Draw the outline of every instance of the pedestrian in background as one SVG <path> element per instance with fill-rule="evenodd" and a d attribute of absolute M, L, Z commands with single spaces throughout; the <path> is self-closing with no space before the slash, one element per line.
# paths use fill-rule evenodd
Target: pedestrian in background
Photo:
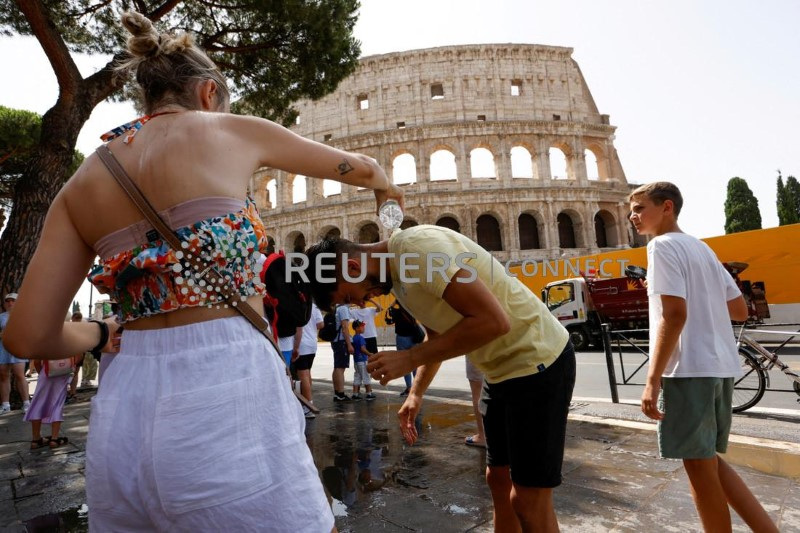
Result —
<path fill-rule="evenodd" d="M 318 333 L 324 324 L 322 314 L 317 306 L 312 303 L 311 315 L 307 324 L 298 330 L 293 340 L 292 360 L 300 385 L 300 394 L 311 403 L 313 403 L 312 381 L 311 372 L 318 345 Z M 315 414 L 307 406 L 303 405 L 304 417 L 310 419 L 315 418 Z"/>
<path fill-rule="evenodd" d="M 63 419 L 63 409 L 67 396 L 67 389 L 73 373 L 77 373 L 73 361 L 72 372 L 60 375 L 48 375 L 43 360 L 34 360 L 31 364 L 35 366 L 38 376 L 34 397 L 28 410 L 25 415 L 24 420 L 31 423 L 32 434 L 31 449 L 36 449 L 46 446 L 56 448 L 68 443 L 68 438 L 60 435 L 61 426 Z M 51 424 L 51 435 L 47 437 L 41 437 L 41 424 Z"/>
<path fill-rule="evenodd" d="M 334 361 L 334 367 L 332 373 L 332 378 L 334 390 L 334 402 L 338 402 L 349 401 L 351 398 L 345 394 L 344 390 L 345 384 L 345 370 L 349 368 L 350 356 L 354 351 L 351 339 L 350 326 L 352 319 L 348 305 L 344 304 L 335 307 L 335 322 L 337 331 L 337 335 L 331 343 Z"/>
<path fill-rule="evenodd" d="M 378 353 L 378 335 L 375 320 L 377 315 L 384 310 L 377 301 L 373 299 L 368 301 L 364 307 L 354 305 L 350 307 L 350 313 L 353 319 L 357 319 L 364 323 L 365 327 L 363 335 L 366 345 L 367 352 Z"/>
<path fill-rule="evenodd" d="M 394 325 L 396 347 L 397 351 L 410 349 L 421 341 L 418 337 L 419 327 L 416 321 L 396 299 L 387 310 L 385 321 L 390 325 Z M 413 383 L 413 378 L 416 374 L 416 368 L 413 371 L 404 375 L 405 388 L 400 394 L 400 396 L 407 396 Z"/>
<path fill-rule="evenodd" d="M 376 398 L 372 391 L 370 376 L 367 371 L 367 362 L 370 356 L 375 355 L 376 352 L 371 352 L 367 349 L 365 339 L 363 336 L 365 329 L 365 324 L 359 320 L 355 320 L 353 324 L 354 335 L 352 336 L 354 368 L 353 389 L 352 400 L 358 401 L 362 399 L 360 392 L 360 387 L 363 383 L 365 387 L 365 399 L 370 402 Z"/>
<path fill-rule="evenodd" d="M 83 367 L 84 363 L 87 358 L 87 353 L 82 353 L 73 357 L 74 363 L 73 371 L 71 381 L 70 380 L 66 401 L 72 401 L 76 393 L 81 371 Z M 83 322 L 83 315 L 79 312 L 74 312 L 71 317 L 71 322 Z"/>
<path fill-rule="evenodd" d="M 10 401 L 11 381 L 12 375 L 19 394 L 23 402 L 22 406 L 23 414 L 30 407 L 30 399 L 28 385 L 25 375 L 25 360 L 16 357 L 7 350 L 3 343 L 3 333 L 5 332 L 9 317 L 18 297 L 17 293 L 7 293 L 4 299 L 4 312 L 0 314 L 0 416 L 11 411 Z"/>
<path fill-rule="evenodd" d="M 481 448 L 486 447 L 483 419 L 480 409 L 480 401 L 484 378 L 483 374 L 475 366 L 468 357 L 465 357 L 466 370 L 466 374 L 470 387 L 473 411 L 476 421 L 477 433 L 465 438 L 465 445 Z"/>

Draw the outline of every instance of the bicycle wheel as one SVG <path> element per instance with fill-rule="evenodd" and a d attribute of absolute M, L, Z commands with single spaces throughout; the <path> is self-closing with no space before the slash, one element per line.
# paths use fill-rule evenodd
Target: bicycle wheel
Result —
<path fill-rule="evenodd" d="M 743 376 L 735 380 L 732 403 L 732 411 L 735 413 L 740 413 L 752 407 L 758 403 L 763 396 L 766 389 L 766 376 L 764 371 L 759 364 L 755 356 L 749 351 L 744 348 L 740 347 L 739 352 L 740 361 L 743 372 Z"/>

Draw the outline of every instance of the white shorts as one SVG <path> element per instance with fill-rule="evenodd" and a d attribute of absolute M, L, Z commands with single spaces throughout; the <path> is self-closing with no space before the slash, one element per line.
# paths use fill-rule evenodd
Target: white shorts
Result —
<path fill-rule="evenodd" d="M 366 368 L 368 362 L 358 362 L 354 364 L 354 372 L 353 385 L 356 386 L 364 385 L 367 386 L 371 386 L 371 377 Z"/>
<path fill-rule="evenodd" d="M 120 352 L 103 376 L 102 386 L 92 402 L 87 450 L 86 481 L 90 531 L 244 531 L 329 532 L 335 522 L 304 435 L 304 419 L 301 407 L 292 393 L 283 362 L 271 346 L 244 318 L 234 317 L 167 329 L 143 331 L 125 330 Z"/>

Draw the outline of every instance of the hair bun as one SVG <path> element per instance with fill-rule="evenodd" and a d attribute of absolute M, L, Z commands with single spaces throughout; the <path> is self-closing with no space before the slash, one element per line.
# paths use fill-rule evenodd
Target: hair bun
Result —
<path fill-rule="evenodd" d="M 123 14 L 121 18 L 121 22 L 131 35 L 127 42 L 127 48 L 130 54 L 135 57 L 149 57 L 157 54 L 160 46 L 159 35 L 155 30 L 151 21 L 139 12 L 129 11 Z"/>
<path fill-rule="evenodd" d="M 194 38 L 189 34 L 185 33 L 175 36 L 168 34 L 159 34 L 155 29 L 151 20 L 140 13 L 133 11 L 128 11 L 122 15 L 121 22 L 131 35 L 127 43 L 128 52 L 134 57 L 146 58 L 164 54 L 181 53 L 194 46 Z"/>

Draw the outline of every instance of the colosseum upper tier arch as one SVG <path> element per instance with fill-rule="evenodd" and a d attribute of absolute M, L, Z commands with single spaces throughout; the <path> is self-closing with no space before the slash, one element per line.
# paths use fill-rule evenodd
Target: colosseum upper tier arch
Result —
<path fill-rule="evenodd" d="M 625 200 L 630 189 L 613 143 L 615 127 L 609 124 L 609 115 L 600 114 L 570 48 L 520 44 L 493 44 L 452 46 L 364 57 L 355 73 L 341 83 L 335 92 L 317 101 L 301 101 L 297 106 L 299 116 L 292 130 L 303 136 L 373 157 L 406 190 L 406 216 L 416 223 L 454 225 L 472 239 L 490 238 L 494 255 L 501 260 L 544 259 L 562 255 L 576 255 L 629 245 L 632 241 Z M 263 169 L 253 177 L 252 189 L 270 234 L 279 249 L 293 250 L 304 239 L 309 245 L 323 235 L 336 234 L 352 240 L 374 239 L 375 206 L 372 192 L 345 185 L 338 192 L 317 179 L 306 179 L 305 200 L 293 202 L 293 175 L 273 169 Z M 598 167 L 587 170 L 587 152 Z M 381 227 L 380 238 L 389 236 Z"/>

